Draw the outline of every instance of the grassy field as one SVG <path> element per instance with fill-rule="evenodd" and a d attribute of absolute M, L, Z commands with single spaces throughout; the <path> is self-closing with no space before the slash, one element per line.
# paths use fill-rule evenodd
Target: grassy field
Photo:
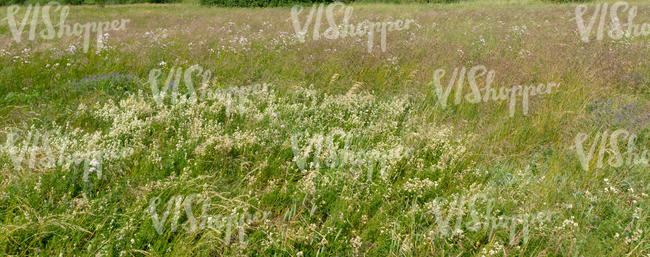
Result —
<path fill-rule="evenodd" d="M 367 36 L 313 39 L 312 26 L 301 43 L 292 24 L 292 8 L 206 8 L 194 4 L 95 6 L 70 7 L 67 24 L 130 19 L 124 28 L 100 36 L 104 46 L 97 48 L 97 35 L 91 33 L 90 49 L 85 53 L 80 36 L 28 40 L 28 24 L 19 43 L 13 39 L 6 6 L 0 12 L 0 255 L 33 256 L 488 256 L 650 256 L 650 174 L 647 162 L 650 143 L 650 36 L 581 40 L 575 14 L 577 4 L 552 4 L 535 1 L 476 1 L 449 4 L 354 4 L 350 22 L 413 20 L 409 28 L 386 32 L 385 51 L 381 49 L 380 34 L 376 34 L 369 52 Z M 477 87 L 507 88 L 544 84 L 524 107 L 522 95 L 511 108 L 509 100 L 484 98 L 489 91 L 482 89 L 480 101 L 471 101 L 472 83 L 467 79 L 461 91 L 449 79 L 483 65 L 486 72 L 477 75 Z M 645 1 L 629 1 L 638 8 L 634 24 L 650 23 L 650 4 Z M 444 107 L 440 96 L 450 84 L 454 86 Z M 167 88 L 178 91 L 177 97 L 156 93 Z M 344 11 L 335 9 L 335 19 L 340 25 Z M 599 2 L 589 3 L 588 20 Z M 302 25 L 309 12 L 308 6 L 299 17 Z M 580 158 L 582 152 L 593 152 L 591 159 Z M 320 34 L 328 23 L 324 16 Z M 26 6 L 16 16 L 22 19 Z"/>

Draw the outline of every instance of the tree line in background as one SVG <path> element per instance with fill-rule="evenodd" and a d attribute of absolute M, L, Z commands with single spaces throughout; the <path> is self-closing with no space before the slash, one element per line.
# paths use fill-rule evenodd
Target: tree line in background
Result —
<path fill-rule="evenodd" d="M 3 6 L 17 4 L 34 4 L 38 3 L 44 5 L 50 2 L 57 2 L 64 5 L 97 5 L 104 6 L 102 5 L 123 4 L 146 3 L 179 3 L 184 1 L 182 0 L 55 0 L 57 1 L 51 0 L 0 0 L 0 6 Z"/>

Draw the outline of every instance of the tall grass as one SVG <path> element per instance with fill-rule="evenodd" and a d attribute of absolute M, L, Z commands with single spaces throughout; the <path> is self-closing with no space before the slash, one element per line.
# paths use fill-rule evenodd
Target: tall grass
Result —
<path fill-rule="evenodd" d="M 367 37 L 297 41 L 288 8 L 207 8 L 190 4 L 111 6 L 104 8 L 71 7 L 69 23 L 130 18 L 126 31 L 112 31 L 104 50 L 91 48 L 88 53 L 68 50 L 72 44 L 81 50 L 79 37 L 14 43 L 6 23 L 0 23 L 0 214 L 0 252 L 9 255 L 141 255 L 170 256 L 260 255 L 275 256 L 393 255 L 644 256 L 650 252 L 647 237 L 650 181 L 647 166 L 634 165 L 583 170 L 574 148 L 576 133 L 588 133 L 590 146 L 597 131 L 624 129 L 638 136 L 637 147 L 650 145 L 650 60 L 649 37 L 582 42 L 577 34 L 573 13 L 575 6 L 543 3 L 514 4 L 480 1 L 455 4 L 354 4 L 352 23 L 410 18 L 418 22 L 411 29 L 387 33 L 387 52 L 381 52 L 376 38 L 374 52 L 367 52 Z M 557 91 L 531 98 L 527 116 L 518 103 L 514 117 L 510 117 L 507 101 L 466 102 L 441 108 L 431 80 L 436 69 L 446 69 L 445 87 L 454 68 L 484 65 L 496 73 L 492 88 L 554 81 L 561 84 Z M 196 64 L 214 74 L 203 92 L 198 76 L 193 79 L 196 91 L 207 93 L 192 101 L 184 84 L 176 85 L 181 95 L 176 103 L 168 98 L 160 105 L 155 101 L 148 78 L 151 69 L 160 69 L 165 75 L 178 66 L 184 69 Z M 184 229 L 191 223 L 184 204 L 187 199 L 199 223 L 205 217 L 221 218 L 198 230 Z M 270 215 L 248 222 L 230 218 L 265 212 Z M 89 164 L 103 152 L 101 177 Z M 529 223 L 528 238 L 518 220 L 533 217 L 541 217 Z M 159 234 L 156 228 L 170 202 L 171 210 Z M 458 230 L 455 215 L 445 227 L 443 219 L 450 213 L 461 213 Z M 634 2 L 640 14 L 650 11 L 648 3 Z M 486 217 L 496 217 L 474 228 L 473 213 L 483 222 Z M 465 199 L 486 197 L 471 208 Z M 211 199 L 204 216 L 200 199 Z M 84 161 L 56 162 L 62 151 L 64 158 Z M 650 22 L 647 16 L 638 15 L 636 23 Z M 249 86 L 264 83 L 274 85 L 264 88 Z"/>

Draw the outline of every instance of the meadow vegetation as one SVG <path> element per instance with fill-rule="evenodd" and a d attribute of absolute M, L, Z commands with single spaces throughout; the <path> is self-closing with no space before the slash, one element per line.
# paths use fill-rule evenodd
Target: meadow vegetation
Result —
<path fill-rule="evenodd" d="M 377 45 L 369 53 L 366 37 L 297 40 L 291 20 L 291 8 L 210 8 L 195 4 L 71 6 L 68 23 L 131 19 L 124 30 L 111 31 L 103 37 L 104 47 L 83 52 L 80 37 L 15 42 L 5 19 L 0 25 L 0 254 L 24 256 L 218 256 L 222 255 L 303 256 L 650 256 L 650 171 L 646 164 L 583 168 L 574 148 L 578 132 L 592 136 L 583 146 L 590 147 L 597 132 L 623 129 L 636 135 L 639 149 L 650 147 L 650 37 L 582 41 L 577 30 L 574 3 L 556 4 L 538 1 L 497 1 L 479 0 L 445 4 L 409 4 L 355 3 L 351 22 L 414 19 L 411 29 L 387 32 L 385 53 Z M 441 108 L 433 81 L 435 70 L 447 70 L 442 84 L 446 87 L 453 70 L 480 65 L 494 71 L 493 88 L 554 82 L 560 84 L 549 93 L 530 98 L 527 116 L 519 106 L 511 118 L 508 101 L 462 102 Z M 164 80 L 178 68 L 186 70 L 196 65 L 212 72 L 208 81 L 190 75 L 196 94 L 185 83 L 175 84 Z M 629 1 L 638 8 L 635 23 L 650 23 L 650 4 L 645 1 Z M 164 93 L 153 97 L 151 70 L 160 69 L 159 85 Z M 189 195 L 211 200 L 203 205 Z M 0 7 L 0 19 L 4 19 L 8 8 Z"/>

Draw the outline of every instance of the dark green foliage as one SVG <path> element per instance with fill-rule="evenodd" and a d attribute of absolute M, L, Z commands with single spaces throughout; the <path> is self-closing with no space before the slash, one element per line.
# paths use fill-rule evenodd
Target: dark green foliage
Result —
<path fill-rule="evenodd" d="M 17 4 L 21 4 L 25 3 L 25 0 L 0 0 L 0 6 L 3 6 Z"/>
<path fill-rule="evenodd" d="M 63 5 L 81 5 L 85 4 L 92 5 L 96 4 L 101 6 L 105 4 L 123 4 L 146 3 L 179 3 L 183 0 L 58 0 L 58 2 Z M 4 6 L 16 4 L 33 4 L 40 3 L 42 7 L 53 0 L 0 0 L 0 6 Z"/>
<path fill-rule="evenodd" d="M 309 5 L 313 3 L 331 3 L 335 1 L 331 0 L 259 0 L 200 0 L 201 4 L 210 6 L 229 7 L 275 7 L 280 6 L 303 5 Z M 391 3 L 399 4 L 400 3 L 447 3 L 458 2 L 461 0 L 347 0 L 342 2 L 346 3 L 355 2 L 368 2 Z"/>

